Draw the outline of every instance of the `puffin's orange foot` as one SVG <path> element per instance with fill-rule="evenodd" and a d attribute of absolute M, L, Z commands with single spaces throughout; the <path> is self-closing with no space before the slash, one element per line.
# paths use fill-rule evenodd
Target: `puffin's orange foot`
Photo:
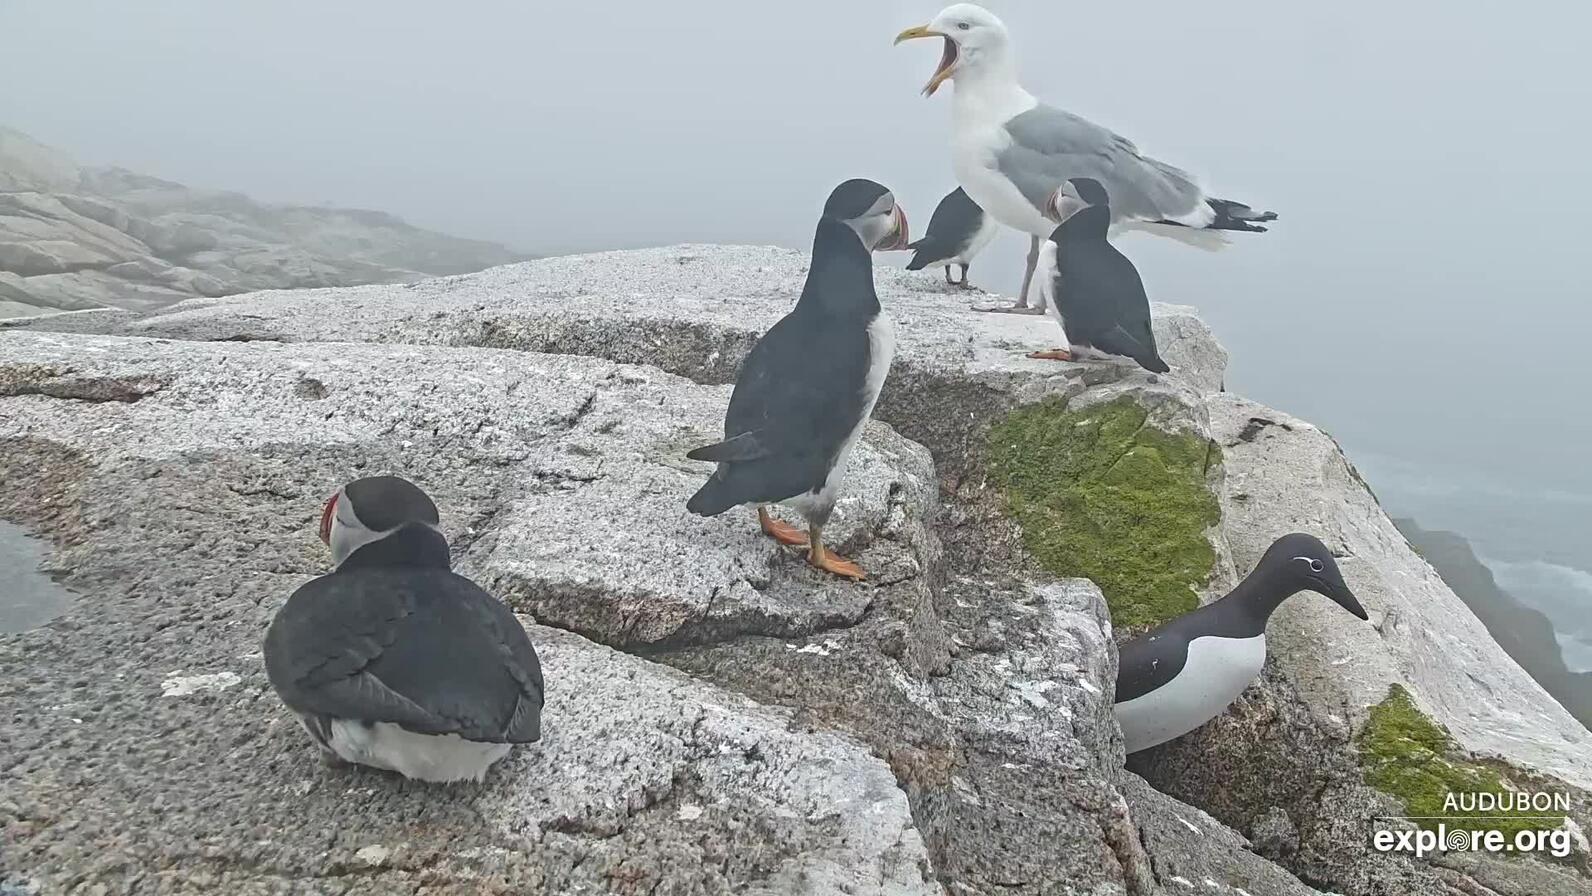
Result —
<path fill-rule="evenodd" d="M 764 508 L 759 508 L 759 521 L 762 532 L 784 545 L 797 546 L 807 546 L 809 543 L 808 534 L 799 528 L 775 519 Z"/>
<path fill-rule="evenodd" d="M 865 573 L 859 565 L 827 550 L 816 552 L 809 552 L 808 563 L 814 567 L 838 576 L 857 581 L 864 579 Z"/>
<path fill-rule="evenodd" d="M 775 520 L 763 529 L 765 533 L 780 543 L 786 545 L 804 547 L 809 544 L 808 535 L 800 528 Z"/>
<path fill-rule="evenodd" d="M 1074 358 L 1071 352 L 1065 349 L 1052 349 L 1054 350 L 1030 352 L 1025 356 L 1030 359 L 1066 361 L 1072 361 Z"/>

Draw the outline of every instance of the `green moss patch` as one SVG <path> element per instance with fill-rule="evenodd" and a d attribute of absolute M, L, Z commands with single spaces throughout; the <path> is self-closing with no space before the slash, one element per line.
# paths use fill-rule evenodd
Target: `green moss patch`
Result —
<path fill-rule="evenodd" d="M 1022 526 L 1024 546 L 1044 569 L 1058 576 L 1079 576 L 1091 579 L 1104 591 L 1115 626 L 1133 628 L 1157 624 L 1199 606 L 1195 588 L 1209 580 L 1216 556 L 1204 532 L 1220 519 L 1219 504 L 1207 484 L 1207 471 L 1221 457 L 1217 445 L 1193 435 L 1168 433 L 1147 424 L 1147 411 L 1129 397 L 1074 410 L 1058 399 L 1015 409 L 990 430 L 988 473 L 1002 493 L 1009 513 Z"/>
<path fill-rule="evenodd" d="M 1499 830 L 1511 835 L 1523 830 L 1549 830 L 1559 827 L 1560 819 L 1531 817 L 1542 813 L 1521 810 L 1451 811 L 1444 805 L 1448 794 L 1507 793 L 1511 790 L 1498 768 L 1467 759 L 1447 731 L 1422 713 L 1404 687 L 1394 684 L 1384 700 L 1370 709 L 1369 719 L 1357 738 L 1366 783 L 1400 800 L 1407 815 L 1423 828 L 1434 829 L 1443 822 L 1451 829 L 1476 830 Z"/>

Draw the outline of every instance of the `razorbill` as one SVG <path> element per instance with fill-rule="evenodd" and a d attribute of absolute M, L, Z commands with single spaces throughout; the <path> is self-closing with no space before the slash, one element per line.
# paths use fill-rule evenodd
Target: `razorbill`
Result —
<path fill-rule="evenodd" d="M 726 412 L 723 441 L 690 451 L 690 459 L 718 462 L 717 470 L 686 504 L 691 512 L 708 517 L 742 504 L 755 504 L 762 531 L 785 545 L 809 545 L 808 563 L 838 576 L 861 580 L 865 572 L 856 564 L 825 549 L 821 532 L 833 509 L 847 459 L 868 420 L 887 375 L 894 351 L 894 329 L 875 292 L 871 252 L 898 249 L 907 243 L 907 221 L 890 190 L 870 180 L 856 179 L 844 182 L 831 193 L 817 226 L 807 279 L 794 309 L 763 335 L 744 362 Z M 808 533 L 772 518 L 765 505 L 777 502 L 793 508 L 807 521 Z"/>
<path fill-rule="evenodd" d="M 930 23 L 901 31 L 895 42 L 938 37 L 944 41 L 940 61 L 922 93 L 930 96 L 948 79 L 954 84 L 950 143 L 953 171 L 971 198 L 1000 223 L 1031 234 L 1031 246 L 1018 304 L 1007 311 L 1039 314 L 1044 306 L 1029 307 L 1028 290 L 1036 269 L 1041 241 L 1053 228 L 1043 213 L 1045 202 L 1064 180 L 1078 175 L 1101 179 L 1115 200 L 1114 223 L 1119 227 L 1141 228 L 1211 249 L 1226 242 L 1220 231 L 1265 231 L 1261 223 L 1277 218 L 1273 212 L 1259 213 L 1242 203 L 1208 197 L 1191 174 L 1142 154 L 1132 142 L 1091 121 L 1040 102 L 1018 83 L 1018 68 L 1010 36 L 1000 19 L 983 7 L 963 2 L 943 9 Z M 1065 53 L 1062 43 L 1051 42 L 1052 53 Z"/>
<path fill-rule="evenodd" d="M 1121 645 L 1114 709 L 1130 754 L 1186 734 L 1222 713 L 1260 673 L 1266 657 L 1265 629 L 1272 612 L 1289 596 L 1306 589 L 1325 595 L 1364 621 L 1368 615 L 1345 583 L 1328 548 L 1314 536 L 1294 533 L 1276 540 L 1250 574 L 1228 595 L 1168 622 Z"/>
<path fill-rule="evenodd" d="M 450 547 L 438 527 L 438 509 L 421 489 L 400 477 L 382 476 L 358 479 L 338 490 L 324 505 L 318 534 L 332 551 L 335 570 L 298 588 L 278 612 L 265 636 L 264 659 L 270 682 L 327 757 L 395 771 L 409 778 L 432 782 L 477 781 L 516 744 L 539 740 L 544 688 L 539 659 L 522 626 L 505 605 L 450 569 Z"/>
<path fill-rule="evenodd" d="M 1063 182 L 1052 201 L 1052 214 L 1060 222 L 1042 248 L 1040 284 L 1049 311 L 1061 327 L 1069 347 L 1028 354 L 1031 359 L 1070 360 L 1109 355 L 1130 357 L 1150 372 L 1164 373 L 1170 369 L 1157 352 L 1147 296 L 1134 264 L 1106 240 L 1111 214 L 1107 192 L 1097 180 L 1079 177 Z"/>
<path fill-rule="evenodd" d="M 989 243 L 1000 225 L 972 200 L 962 188 L 958 187 L 941 200 L 930 219 L 924 237 L 908 245 L 915 253 L 905 269 L 915 271 L 937 264 L 943 264 L 947 284 L 969 288 L 968 271 L 971 260 Z M 951 264 L 960 266 L 960 280 L 952 281 Z"/>

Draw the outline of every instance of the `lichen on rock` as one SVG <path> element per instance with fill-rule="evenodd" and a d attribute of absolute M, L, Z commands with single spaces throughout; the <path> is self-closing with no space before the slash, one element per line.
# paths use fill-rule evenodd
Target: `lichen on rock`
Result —
<path fill-rule="evenodd" d="M 1219 521 L 1219 505 L 1206 480 L 1210 468 L 1221 460 L 1217 446 L 1194 434 L 1166 432 L 1149 423 L 1147 410 L 1128 396 L 1103 403 L 1075 409 L 1059 398 L 1016 408 L 990 430 L 988 470 L 1014 519 L 1022 526 L 1024 546 L 1042 568 L 1058 576 L 1086 577 L 1098 583 L 1107 598 L 1114 624 L 1125 629 L 1154 625 L 1199 606 L 1197 588 L 1208 580 L 1216 558 L 1206 531 Z"/>
<path fill-rule="evenodd" d="M 1562 825 L 1562 819 L 1530 810 L 1506 809 L 1464 809 L 1447 805 L 1449 794 L 1506 794 L 1513 790 L 1496 767 L 1467 759 L 1447 731 L 1421 712 L 1404 686 L 1393 684 L 1384 700 L 1370 708 L 1368 720 L 1356 739 L 1366 782 L 1400 801 L 1410 819 L 1424 828 L 1435 829 L 1441 821 L 1450 829 L 1503 831 L 1508 837 L 1525 830 L 1552 830 Z"/>

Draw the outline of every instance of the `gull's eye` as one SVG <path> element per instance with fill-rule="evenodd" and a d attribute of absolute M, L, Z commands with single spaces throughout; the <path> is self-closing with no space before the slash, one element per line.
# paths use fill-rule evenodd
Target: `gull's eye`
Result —
<path fill-rule="evenodd" d="M 970 24 L 966 22 L 959 22 L 956 27 L 960 30 L 965 31 L 970 29 Z"/>

